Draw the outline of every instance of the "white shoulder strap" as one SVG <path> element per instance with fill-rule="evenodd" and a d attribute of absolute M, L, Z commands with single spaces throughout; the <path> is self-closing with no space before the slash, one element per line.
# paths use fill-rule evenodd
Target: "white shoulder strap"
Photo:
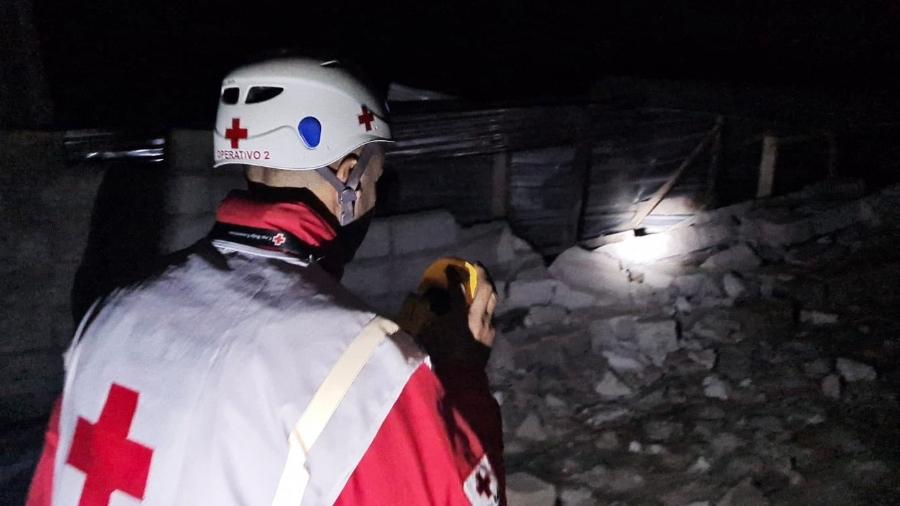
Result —
<path fill-rule="evenodd" d="M 290 434 L 288 457 L 273 500 L 273 506 L 300 506 L 310 476 L 306 465 L 307 455 L 350 388 L 353 382 L 378 347 L 387 337 L 398 331 L 398 326 L 389 320 L 375 316 L 345 350 L 316 392 Z"/>

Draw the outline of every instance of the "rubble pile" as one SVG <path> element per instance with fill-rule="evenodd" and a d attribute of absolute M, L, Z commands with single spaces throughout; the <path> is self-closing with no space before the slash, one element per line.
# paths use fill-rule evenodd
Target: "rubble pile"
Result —
<path fill-rule="evenodd" d="M 900 187 L 865 196 L 861 182 L 834 180 L 791 195 L 745 203 L 705 213 L 666 232 L 608 244 L 590 252 L 576 247 L 558 256 L 548 269 L 536 264 L 506 274 L 498 320 L 499 331 L 489 370 L 504 417 L 510 497 L 527 505 L 652 504 L 666 505 L 897 504 L 900 499 L 900 411 L 896 387 L 900 382 L 900 270 Z"/>

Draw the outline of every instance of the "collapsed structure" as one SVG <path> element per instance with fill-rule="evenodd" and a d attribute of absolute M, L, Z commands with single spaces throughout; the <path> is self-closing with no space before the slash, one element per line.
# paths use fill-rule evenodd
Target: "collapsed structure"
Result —
<path fill-rule="evenodd" d="M 439 250 L 481 260 L 496 273 L 503 297 L 491 370 L 495 393 L 503 405 L 512 504 L 580 505 L 597 504 L 729 504 L 812 503 L 827 495 L 830 504 L 856 504 L 898 497 L 900 463 L 889 448 L 896 437 L 891 421 L 900 413 L 893 385 L 896 376 L 900 258 L 893 245 L 900 236 L 900 186 L 866 195 L 859 180 L 822 182 L 794 194 L 747 202 L 701 214 L 663 233 L 623 239 L 590 251 L 577 247 L 563 252 L 547 269 L 539 256 L 499 222 L 461 230 L 446 213 L 432 213 L 387 219 L 378 224 L 345 281 L 383 309 L 399 306 L 403 296 L 378 287 L 414 286 L 418 273 Z M 423 227 L 430 229 L 441 244 L 431 251 L 402 236 L 402 230 Z"/>

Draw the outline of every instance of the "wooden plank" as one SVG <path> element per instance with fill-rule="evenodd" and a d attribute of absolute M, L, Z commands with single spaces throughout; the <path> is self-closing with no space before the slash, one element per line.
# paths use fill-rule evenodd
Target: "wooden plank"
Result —
<path fill-rule="evenodd" d="M 768 197 L 772 194 L 774 183 L 774 179 L 778 150 L 778 139 L 775 135 L 767 133 L 763 138 L 762 149 L 762 154 L 760 162 L 756 198 Z"/>
<path fill-rule="evenodd" d="M 634 217 L 625 229 L 635 229 L 640 227 L 644 220 L 658 205 L 674 186 L 682 174 L 694 161 L 699 155 L 715 138 L 721 130 L 722 126 L 718 120 L 716 124 L 681 164 L 670 176 L 666 182 L 646 201 L 641 204 L 636 212 Z"/>

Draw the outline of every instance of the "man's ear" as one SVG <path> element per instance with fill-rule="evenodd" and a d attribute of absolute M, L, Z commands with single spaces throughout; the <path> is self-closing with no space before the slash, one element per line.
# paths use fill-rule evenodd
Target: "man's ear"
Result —
<path fill-rule="evenodd" d="M 341 161 L 337 167 L 336 173 L 336 177 L 341 181 L 345 183 L 347 182 L 349 178 L 351 173 L 357 162 L 357 158 L 354 156 L 347 156 Z"/>

